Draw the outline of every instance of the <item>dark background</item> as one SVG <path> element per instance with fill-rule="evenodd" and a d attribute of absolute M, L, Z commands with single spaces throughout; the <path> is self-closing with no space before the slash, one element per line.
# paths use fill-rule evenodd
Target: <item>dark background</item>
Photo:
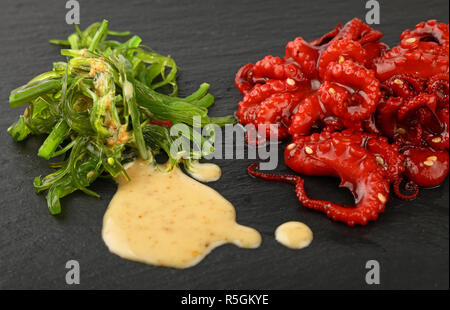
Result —
<path fill-rule="evenodd" d="M 104 180 L 96 182 L 92 188 L 103 196 L 100 200 L 77 193 L 63 199 L 63 214 L 55 218 L 48 213 L 44 196 L 35 195 L 32 183 L 34 176 L 49 174 L 48 163 L 35 154 L 43 139 L 33 138 L 16 144 L 6 132 L 7 127 L 22 113 L 22 109 L 9 109 L 8 93 L 39 73 L 50 70 L 52 62 L 59 59 L 59 48 L 48 44 L 50 38 L 65 38 L 74 28 L 65 23 L 65 1 L 44 1 L 2 0 L 0 6 L 0 160 L 2 173 L 0 181 L 0 288 L 72 288 L 219 289 L 442 289 L 449 289 L 449 188 L 448 177 L 441 187 L 422 191 L 414 202 L 404 202 L 392 197 L 385 213 L 376 221 L 364 227 L 349 228 L 343 224 L 332 222 L 323 215 L 300 207 L 292 186 L 252 179 L 245 173 L 249 160 L 222 160 L 217 162 L 223 169 L 223 178 L 211 185 L 236 206 L 238 222 L 258 229 L 263 237 L 263 245 L 255 250 L 244 250 L 228 244 L 216 249 L 197 266 L 184 270 L 154 267 L 121 259 L 109 253 L 101 238 L 102 216 L 116 188 L 115 183 Z M 365 1 L 238 1 L 145 1 L 141 0 L 113 1 L 81 1 L 81 28 L 104 18 L 108 19 L 112 30 L 130 30 L 143 38 L 144 42 L 161 53 L 173 56 L 180 68 L 179 81 L 181 95 L 189 94 L 205 81 L 211 84 L 217 102 L 210 112 L 214 115 L 233 114 L 241 97 L 233 83 L 235 73 L 241 65 L 256 61 L 269 54 L 283 56 L 285 44 L 297 36 L 311 40 L 354 17 L 365 18 Z M 384 33 L 387 44 L 396 44 L 400 33 L 421 21 L 433 18 L 448 23 L 449 1 L 393 1 L 381 0 L 381 24 L 375 27 Z M 301 251 L 292 251 L 274 241 L 273 232 L 278 225 L 289 220 L 303 221 L 314 231 L 314 240 L 311 246 Z M 337 187 L 338 180 L 309 177 L 305 183 L 312 197 L 338 201 L 351 201 L 351 195 Z M 65 285 L 65 262 L 72 259 L 79 260 L 81 267 L 81 284 L 75 287 Z M 365 262 L 372 259 L 379 260 L 381 267 L 381 286 L 365 285 Z M 286 171 L 284 164 L 280 163 L 279 171 Z"/>

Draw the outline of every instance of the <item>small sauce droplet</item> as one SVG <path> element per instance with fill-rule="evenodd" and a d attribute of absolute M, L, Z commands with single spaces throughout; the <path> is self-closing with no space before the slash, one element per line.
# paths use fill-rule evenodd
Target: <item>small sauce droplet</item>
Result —
<path fill-rule="evenodd" d="M 308 226 L 303 223 L 294 221 L 290 221 L 282 224 L 276 229 L 275 233 L 275 237 L 278 242 L 287 247 L 293 249 L 302 249 L 310 245 L 313 239 L 313 234 L 311 230 Z"/>

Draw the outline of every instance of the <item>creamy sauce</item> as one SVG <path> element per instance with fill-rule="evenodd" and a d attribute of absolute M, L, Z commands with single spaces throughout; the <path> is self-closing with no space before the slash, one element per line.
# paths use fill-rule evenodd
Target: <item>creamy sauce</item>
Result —
<path fill-rule="evenodd" d="M 303 223 L 299 222 L 292 221 L 281 224 L 276 230 L 275 233 L 275 237 L 278 242 L 287 247 L 293 249 L 301 249 L 309 246 L 313 239 L 313 234 L 311 230 L 308 226 Z"/>
<path fill-rule="evenodd" d="M 164 172 L 165 167 L 155 167 L 149 162 L 138 160 L 125 167 L 131 180 L 127 181 L 121 176 L 117 178 L 119 186 L 104 216 L 102 235 L 104 240 L 110 251 L 124 258 L 154 265 L 181 268 L 191 267 L 199 262 L 216 247 L 226 243 L 232 243 L 243 248 L 257 248 L 261 242 L 261 236 L 255 229 L 237 224 L 235 220 L 236 215 L 233 205 L 211 188 L 196 181 L 186 175 L 179 169 L 175 168 L 170 172 Z"/>
<path fill-rule="evenodd" d="M 186 171 L 192 176 L 192 177 L 199 181 L 204 182 L 213 182 L 218 180 L 221 176 L 221 171 L 220 167 L 214 164 L 210 163 L 199 163 L 198 161 L 194 161 L 191 165 L 190 169 Z"/>

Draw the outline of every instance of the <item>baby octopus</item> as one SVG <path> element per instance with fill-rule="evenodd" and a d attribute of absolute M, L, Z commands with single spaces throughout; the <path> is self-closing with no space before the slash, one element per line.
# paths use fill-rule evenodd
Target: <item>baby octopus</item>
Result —
<path fill-rule="evenodd" d="M 446 179 L 449 167 L 449 25 L 432 20 L 420 23 L 412 30 L 406 30 L 401 35 L 399 45 L 392 48 L 380 41 L 383 34 L 355 18 L 343 26 L 339 24 L 331 31 L 320 38 L 309 42 L 299 36 L 286 45 L 284 58 L 267 56 L 261 61 L 243 66 L 236 75 L 235 84 L 244 97 L 238 106 L 237 116 L 243 125 L 252 124 L 256 129 L 247 131 L 247 142 L 254 144 L 274 135 L 280 140 L 292 136 L 292 141 L 285 149 L 285 164 L 298 174 L 337 177 L 341 179 L 341 186 L 350 189 L 355 199 L 355 205 L 345 206 L 326 201 L 312 199 L 306 194 L 303 179 L 297 175 L 272 175 L 258 171 L 258 164 L 251 164 L 248 169 L 249 174 L 260 178 L 294 184 L 299 201 L 306 207 L 324 212 L 331 219 L 353 225 L 366 225 L 368 221 L 377 219 L 388 201 L 391 185 L 395 195 L 401 199 L 410 200 L 417 196 L 420 187 L 436 187 Z M 257 128 L 262 125 L 266 125 L 264 131 Z"/>
<path fill-rule="evenodd" d="M 305 192 L 303 179 L 297 176 L 271 175 L 256 171 L 256 164 L 249 167 L 248 171 L 251 175 L 270 180 L 285 181 L 296 185 L 296 193 L 301 203 L 306 207 L 321 211 L 334 220 L 346 222 L 350 226 L 357 224 L 365 225 L 368 221 L 377 219 L 379 213 L 383 212 L 388 199 L 390 182 L 399 180 L 404 170 L 403 161 L 403 156 L 399 154 L 397 146 L 388 144 L 385 137 L 357 134 L 350 131 L 335 132 L 331 133 L 325 131 L 321 133 L 315 133 L 310 136 L 299 136 L 285 149 L 285 163 L 295 171 L 305 175 L 326 176 L 333 176 L 341 178 L 341 186 L 349 189 L 355 197 L 356 206 L 343 206 L 326 201 L 310 199 Z"/>

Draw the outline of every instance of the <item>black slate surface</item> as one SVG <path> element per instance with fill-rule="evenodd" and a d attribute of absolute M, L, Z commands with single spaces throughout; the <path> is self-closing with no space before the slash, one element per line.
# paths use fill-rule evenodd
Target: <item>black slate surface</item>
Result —
<path fill-rule="evenodd" d="M 440 188 L 422 191 L 414 202 L 404 202 L 393 198 L 379 220 L 364 227 L 349 228 L 342 224 L 330 222 L 324 215 L 300 207 L 291 186 L 252 179 L 245 172 L 249 160 L 217 160 L 224 173 L 222 179 L 212 185 L 236 206 L 238 222 L 257 228 L 263 235 L 263 245 L 255 250 L 247 250 L 228 245 L 215 249 L 201 264 L 186 270 L 158 268 L 124 260 L 108 252 L 101 238 L 102 216 L 117 186 L 108 181 L 98 181 L 93 188 L 103 196 L 100 200 L 77 193 L 63 200 L 63 216 L 49 216 L 44 197 L 35 195 L 32 184 L 33 177 L 50 172 L 46 161 L 37 157 L 36 152 L 43 139 L 33 138 L 19 144 L 12 141 L 5 129 L 23 111 L 10 109 L 8 105 L 8 92 L 39 73 L 47 71 L 59 55 L 58 48 L 46 43 L 49 38 L 65 38 L 74 28 L 65 24 L 65 1 L 42 1 L 2 0 L 0 4 L 0 160 L 2 173 L 0 182 L 0 288 L 71 288 L 216 289 L 418 289 L 449 289 L 449 188 L 448 177 Z M 313 39 L 333 28 L 337 23 L 365 15 L 364 1 L 247 1 L 239 0 L 217 1 L 109 1 L 103 0 L 89 1 L 81 0 L 81 28 L 104 18 L 109 20 L 112 29 L 129 30 L 141 36 L 146 43 L 161 53 L 172 55 L 180 67 L 179 83 L 182 95 L 190 94 L 204 80 L 211 84 L 217 102 L 210 112 L 216 115 L 233 113 L 240 96 L 233 84 L 234 73 L 243 64 L 257 60 L 268 54 L 283 55 L 285 43 L 297 36 Z M 421 21 L 433 18 L 448 23 L 449 1 L 427 0 L 393 1 L 381 0 L 381 24 L 375 27 L 383 32 L 387 43 L 395 45 L 401 32 Z M 289 220 L 299 220 L 308 224 L 316 236 L 310 247 L 302 251 L 293 251 L 283 247 L 274 240 L 273 233 L 278 225 Z M 337 188 L 338 181 L 327 178 L 307 178 L 307 188 L 312 196 L 337 201 L 351 199 L 349 194 Z M 373 258 L 381 263 L 381 285 L 368 287 L 365 282 L 365 262 Z M 71 259 L 79 260 L 81 267 L 81 285 L 68 287 L 65 283 L 65 262 Z M 280 163 L 279 171 L 286 171 L 284 164 Z"/>

